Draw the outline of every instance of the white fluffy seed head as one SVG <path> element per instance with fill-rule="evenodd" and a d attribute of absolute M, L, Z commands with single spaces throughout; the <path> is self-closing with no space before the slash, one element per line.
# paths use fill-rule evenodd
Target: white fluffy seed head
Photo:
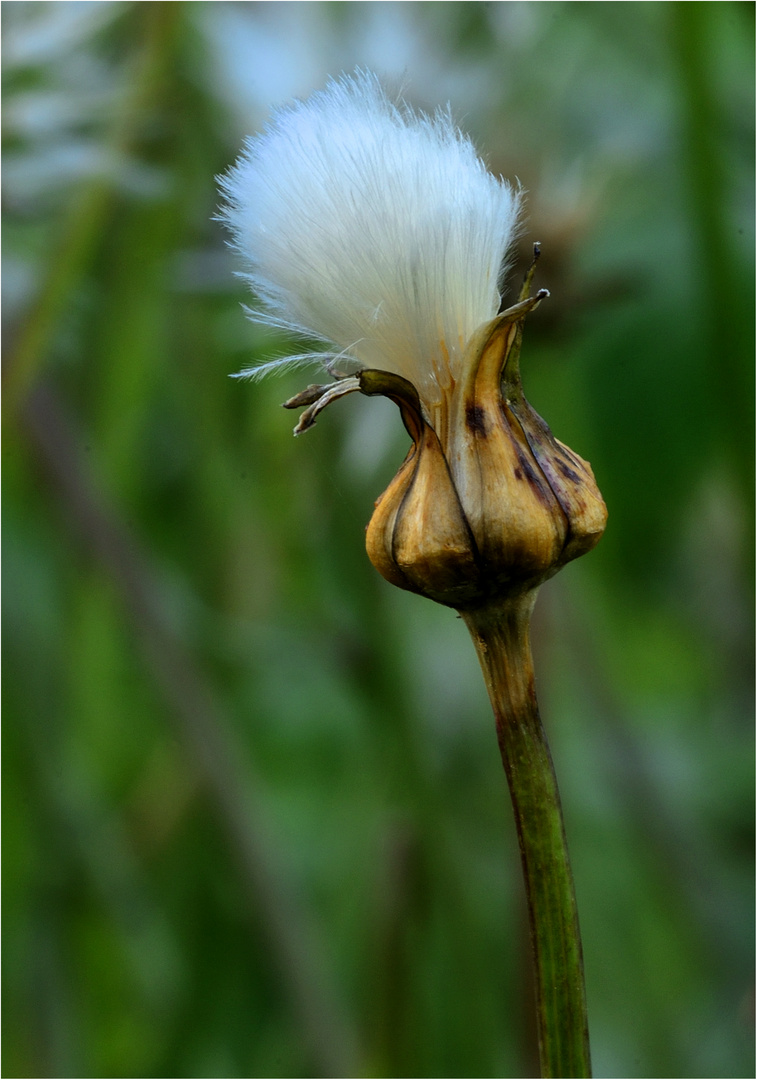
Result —
<path fill-rule="evenodd" d="M 277 112 L 264 133 L 248 142 L 240 159 L 220 182 L 226 201 L 221 213 L 246 264 L 246 276 L 264 309 L 253 316 L 323 342 L 322 349 L 253 369 L 253 374 L 280 364 L 341 357 L 336 366 L 345 369 L 376 368 L 394 372 L 413 382 L 427 406 L 435 404 L 458 376 L 465 344 L 477 327 L 495 316 L 500 302 L 499 287 L 507 252 L 516 229 L 520 193 L 488 172 L 469 139 L 456 128 L 448 111 L 429 117 L 390 101 L 374 74 L 361 72 L 329 83 L 326 89 Z"/>

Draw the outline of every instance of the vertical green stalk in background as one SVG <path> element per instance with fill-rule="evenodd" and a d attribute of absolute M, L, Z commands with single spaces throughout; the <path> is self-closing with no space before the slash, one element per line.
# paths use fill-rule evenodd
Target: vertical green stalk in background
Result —
<path fill-rule="evenodd" d="M 590 1077 L 591 1069 L 582 952 L 577 909 L 557 782 L 536 699 L 529 633 L 534 594 L 527 594 L 506 605 L 462 614 L 471 634 L 495 716 L 498 740 L 511 795 L 519 843 L 527 898 L 535 969 L 539 1047 L 543 1077 Z"/>
<path fill-rule="evenodd" d="M 6 415 L 11 416 L 19 406 L 39 375 L 62 314 L 80 282 L 100 241 L 117 187 L 117 177 L 140 134 L 140 128 L 148 103 L 153 103 L 168 55 L 168 47 L 181 13 L 181 5 L 153 2 L 141 12 L 141 43 L 129 65 L 130 78 L 126 79 L 104 140 L 104 148 L 109 169 L 97 173 L 76 192 L 65 215 L 56 244 L 22 324 L 15 330 L 14 339 L 3 373 Z"/>

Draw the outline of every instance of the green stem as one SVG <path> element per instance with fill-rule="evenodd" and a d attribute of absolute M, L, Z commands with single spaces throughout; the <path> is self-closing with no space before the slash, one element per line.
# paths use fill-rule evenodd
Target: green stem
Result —
<path fill-rule="evenodd" d="M 461 613 L 472 636 L 495 715 L 499 745 L 510 789 L 520 847 L 529 911 L 536 980 L 537 1014 L 542 1077 L 591 1077 L 591 1071 L 582 954 L 576 903 L 557 783 L 544 729 L 541 724 L 535 692 L 529 630 L 535 591 L 495 607 Z"/>

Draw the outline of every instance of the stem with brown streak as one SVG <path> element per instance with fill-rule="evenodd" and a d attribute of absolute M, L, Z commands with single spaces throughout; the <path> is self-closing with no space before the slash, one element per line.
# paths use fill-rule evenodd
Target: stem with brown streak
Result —
<path fill-rule="evenodd" d="M 536 699 L 529 630 L 531 613 L 536 593 L 534 589 L 497 605 L 461 612 L 473 639 L 495 716 L 499 745 L 510 789 L 520 847 L 527 896 L 535 970 L 540 1059 L 543 1077 L 591 1077 L 591 1069 L 582 952 L 576 903 L 557 782 Z"/>

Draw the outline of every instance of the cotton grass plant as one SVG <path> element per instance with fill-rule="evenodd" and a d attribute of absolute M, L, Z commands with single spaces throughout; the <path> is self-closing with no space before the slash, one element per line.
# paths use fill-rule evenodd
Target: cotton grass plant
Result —
<path fill-rule="evenodd" d="M 589 465 L 558 441 L 523 396 L 518 363 L 525 318 L 548 295 L 545 289 L 529 296 L 539 247 L 516 305 L 501 310 L 503 279 L 519 221 L 520 190 L 490 173 L 446 110 L 429 117 L 390 100 L 375 75 L 362 71 L 276 113 L 263 134 L 249 140 L 237 164 L 220 180 L 225 202 L 221 214 L 244 261 L 245 274 L 258 301 L 253 317 L 315 342 L 317 347 L 242 372 L 251 379 L 286 366 L 318 363 L 331 381 L 312 385 L 285 404 L 303 411 L 294 432 L 308 431 L 327 404 L 350 393 L 387 396 L 397 404 L 413 445 L 394 479 L 379 500 L 367 530 L 367 550 L 372 563 L 389 582 L 457 610 L 471 633 L 495 716 L 499 744 L 513 802 L 530 913 L 542 1074 L 553 1078 L 591 1075 L 580 934 L 557 784 L 536 701 L 529 635 L 530 617 L 539 587 L 567 562 L 593 548 L 603 532 L 607 513 Z"/>

